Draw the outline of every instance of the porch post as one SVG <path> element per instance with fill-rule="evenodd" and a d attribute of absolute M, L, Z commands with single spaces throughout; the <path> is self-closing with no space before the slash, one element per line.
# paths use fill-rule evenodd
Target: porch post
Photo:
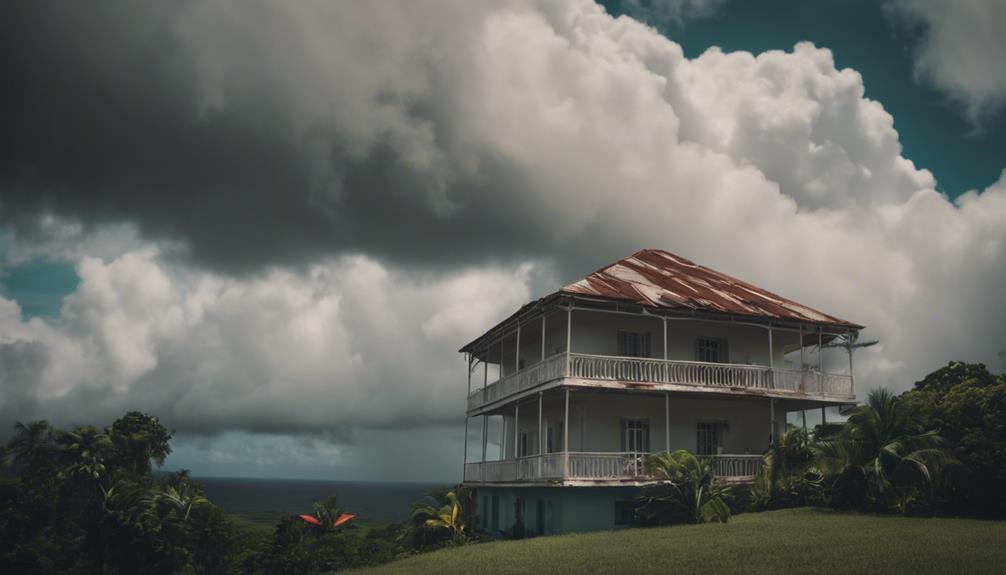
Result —
<path fill-rule="evenodd" d="M 541 390 L 538 394 L 538 435 L 539 443 L 537 451 L 538 456 L 537 459 L 537 474 L 538 478 L 542 478 L 544 461 L 543 454 L 544 438 L 542 432 L 542 415 L 543 393 Z"/>
<path fill-rule="evenodd" d="M 545 448 L 544 450 L 545 444 L 544 437 L 542 432 L 543 414 L 543 392 L 538 392 L 538 437 L 539 441 L 538 450 L 538 455 L 544 454 Z"/>
<path fill-rule="evenodd" d="M 853 341 L 852 330 L 849 330 L 847 335 L 848 339 L 848 343 L 847 347 L 849 362 L 849 373 L 851 382 L 854 390 L 854 383 L 853 360 Z"/>
<path fill-rule="evenodd" d="M 768 329 L 768 339 L 769 361 L 769 367 L 774 370 L 774 354 L 773 335 L 773 331 L 770 322 Z"/>
<path fill-rule="evenodd" d="M 818 325 L 818 369 L 819 373 L 823 373 L 823 337 L 822 328 Z"/>
<path fill-rule="evenodd" d="M 466 479 L 465 474 L 467 462 L 468 441 L 469 417 L 467 412 L 468 408 L 467 399 L 466 395 L 466 403 L 465 407 L 466 411 L 465 416 L 463 464 L 462 482 Z M 472 361 L 472 354 L 468 354 L 467 362 L 468 370 L 467 376 L 468 396 L 471 396 L 471 383 Z"/>
<path fill-rule="evenodd" d="M 768 342 L 769 364 L 769 373 L 767 379 L 767 383 L 769 383 L 769 388 L 774 390 L 775 386 L 774 355 L 773 334 L 772 325 L 769 321 L 768 330 Z"/>
<path fill-rule="evenodd" d="M 669 421 L 670 417 L 669 410 L 669 392 L 664 392 L 665 406 L 665 451 L 670 452 L 670 438 Z"/>
<path fill-rule="evenodd" d="M 516 461 L 519 456 L 519 400 L 515 400 L 515 412 L 514 419 L 515 417 L 514 432 L 514 460 Z"/>
<path fill-rule="evenodd" d="M 546 312 L 543 311 L 542 317 L 541 334 L 541 360 L 544 361 L 546 356 Z"/>
<path fill-rule="evenodd" d="M 569 386 L 565 390 L 564 420 L 563 443 L 563 477 L 566 478 L 569 476 L 569 439 L 568 435 L 569 425 L 569 413 L 570 391 Z"/>
<path fill-rule="evenodd" d="M 662 317 L 663 341 L 663 359 L 666 360 L 668 359 L 667 342 L 667 322 L 666 317 Z"/>
<path fill-rule="evenodd" d="M 805 378 L 804 355 L 803 330 L 803 325 L 800 323 L 799 330 L 800 361 L 800 371 L 801 375 L 800 380 L 800 392 L 805 391 Z"/>
<path fill-rule="evenodd" d="M 802 425 L 805 432 L 807 431 L 807 429 L 806 410 L 801 410 L 802 420 Z"/>
<path fill-rule="evenodd" d="M 488 415 L 483 415 L 482 449 L 482 459 L 481 457 L 482 464 L 480 465 L 481 475 L 482 480 L 485 481 L 485 468 L 487 445 L 488 419 Z"/>
<path fill-rule="evenodd" d="M 488 365 L 487 361 L 483 361 L 484 371 L 483 394 L 483 405 L 485 405 L 487 398 L 488 369 Z M 501 370 L 500 375 L 500 379 L 502 379 L 502 368 Z M 501 368 L 502 366 L 502 354 L 500 359 L 501 363 Z M 488 355 L 488 349 L 487 352 Z"/>
<path fill-rule="evenodd" d="M 521 327 L 518 322 L 516 333 L 516 339 L 515 362 L 515 373 L 520 370 L 520 363 L 519 359 L 520 351 L 520 343 Z"/>
<path fill-rule="evenodd" d="M 570 377 L 571 357 L 571 317 L 572 303 L 567 304 L 567 321 L 566 344 L 566 357 L 565 376 Z"/>
<path fill-rule="evenodd" d="M 467 464 L 468 440 L 469 423 L 470 417 L 466 414 L 465 418 L 464 439 L 463 471 L 462 478 L 463 481 L 467 480 L 466 473 Z"/>
<path fill-rule="evenodd" d="M 770 433 L 769 435 L 770 445 L 774 442 L 775 423 L 775 398 L 770 398 Z"/>
<path fill-rule="evenodd" d="M 823 431 L 823 427 L 826 425 L 826 407 L 822 406 L 821 410 L 822 420 L 822 429 Z"/>

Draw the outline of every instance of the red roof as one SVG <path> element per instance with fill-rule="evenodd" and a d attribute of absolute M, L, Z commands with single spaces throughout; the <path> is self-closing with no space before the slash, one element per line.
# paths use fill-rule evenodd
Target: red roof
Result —
<path fill-rule="evenodd" d="M 751 316 L 820 324 L 841 325 L 859 329 L 861 326 L 798 303 L 720 272 L 705 267 L 666 251 L 655 249 L 644 249 L 560 289 L 558 293 L 626 301 L 650 307 L 693 310 Z"/>

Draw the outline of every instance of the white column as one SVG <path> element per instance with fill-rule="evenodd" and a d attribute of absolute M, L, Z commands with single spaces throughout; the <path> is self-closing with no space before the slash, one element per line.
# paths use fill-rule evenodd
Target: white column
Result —
<path fill-rule="evenodd" d="M 572 308 L 571 304 L 567 304 L 567 321 L 566 344 L 566 361 L 565 376 L 569 377 L 570 373 L 571 353 L 571 312 Z"/>
<path fill-rule="evenodd" d="M 664 392 L 665 406 L 665 450 L 670 453 L 670 431 L 669 426 L 670 422 L 669 401 L 669 392 Z"/>
<path fill-rule="evenodd" d="M 543 392 L 538 392 L 538 440 L 539 438 L 538 452 L 539 456 L 544 453 L 545 449 L 544 450 L 545 443 L 542 431 L 543 417 Z"/>
<path fill-rule="evenodd" d="M 515 362 L 515 372 L 520 370 L 520 361 L 519 363 L 520 355 L 520 343 L 521 327 L 518 322 L 516 333 L 516 339 Z"/>
<path fill-rule="evenodd" d="M 514 459 L 516 460 L 519 456 L 519 400 L 515 401 L 514 428 Z"/>
<path fill-rule="evenodd" d="M 775 398 L 770 398 L 770 432 L 769 437 L 770 441 L 770 445 L 774 442 L 775 426 Z"/>
<path fill-rule="evenodd" d="M 541 336 L 541 359 L 543 362 L 546 357 L 546 314 L 544 311 L 542 315 Z"/>
<path fill-rule="evenodd" d="M 849 330 L 848 335 L 848 344 L 847 348 L 849 360 L 849 374 L 852 382 L 853 388 L 854 391 L 854 382 L 853 359 L 853 339 L 852 330 Z"/>
<path fill-rule="evenodd" d="M 666 360 L 668 359 L 667 342 L 667 322 L 666 317 L 662 317 L 663 342 L 663 359 Z"/>
<path fill-rule="evenodd" d="M 483 362 L 484 370 L 484 381 L 482 391 L 483 389 L 483 405 L 485 405 L 487 398 L 488 371 L 488 363 L 485 359 Z M 486 356 L 488 356 L 488 350 L 486 350 Z"/>
<path fill-rule="evenodd" d="M 818 364 L 818 369 L 819 373 L 823 373 L 823 334 L 821 326 L 818 326 Z"/>
<path fill-rule="evenodd" d="M 774 354 L 773 335 L 773 331 L 770 322 L 768 329 L 768 335 L 769 357 L 769 367 L 774 370 Z"/>
<path fill-rule="evenodd" d="M 804 357 L 803 328 L 802 323 L 799 327 L 799 335 L 800 357 L 800 391 L 804 391 L 805 389 Z"/>
<path fill-rule="evenodd" d="M 564 409 L 563 452 L 563 476 L 564 478 L 569 476 L 569 439 L 568 435 L 569 423 L 569 414 L 570 390 L 567 386 L 565 390 Z"/>
<path fill-rule="evenodd" d="M 826 425 L 826 407 L 822 405 L 821 412 L 822 417 L 822 421 L 821 425 L 823 430 L 824 425 Z"/>
<path fill-rule="evenodd" d="M 463 467 L 463 481 L 466 481 L 468 478 L 464 475 L 467 468 L 467 461 L 468 441 L 469 421 L 470 417 L 466 414 L 465 418 L 464 437 L 464 444 Z"/>
<path fill-rule="evenodd" d="M 482 450 L 482 455 L 480 469 L 481 479 L 485 482 L 485 472 L 486 468 L 485 464 L 486 460 L 487 443 L 488 421 L 488 416 L 483 414 Z"/>

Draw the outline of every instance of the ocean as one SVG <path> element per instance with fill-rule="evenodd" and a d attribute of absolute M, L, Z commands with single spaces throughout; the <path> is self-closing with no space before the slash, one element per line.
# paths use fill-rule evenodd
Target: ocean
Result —
<path fill-rule="evenodd" d="M 341 508 L 362 517 L 391 521 L 402 521 L 408 518 L 412 503 L 423 498 L 429 492 L 445 486 L 440 484 L 429 483 L 366 482 L 242 478 L 192 477 L 204 486 L 205 494 L 212 502 L 226 511 L 239 514 L 250 513 L 311 513 L 311 503 L 335 495 Z"/>

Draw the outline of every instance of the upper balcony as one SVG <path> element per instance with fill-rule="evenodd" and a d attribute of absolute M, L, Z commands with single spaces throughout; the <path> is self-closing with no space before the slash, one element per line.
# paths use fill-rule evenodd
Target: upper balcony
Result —
<path fill-rule="evenodd" d="M 578 353 L 559 353 L 505 376 L 471 393 L 468 398 L 468 410 L 473 411 L 508 399 L 560 379 L 574 379 L 578 385 L 604 387 L 609 383 L 640 384 L 653 390 L 702 391 L 768 394 L 849 401 L 855 398 L 852 375 L 821 372 L 812 368 L 798 369 L 774 368 L 769 366 L 597 355 Z"/>

